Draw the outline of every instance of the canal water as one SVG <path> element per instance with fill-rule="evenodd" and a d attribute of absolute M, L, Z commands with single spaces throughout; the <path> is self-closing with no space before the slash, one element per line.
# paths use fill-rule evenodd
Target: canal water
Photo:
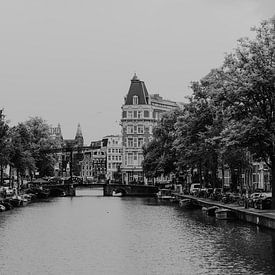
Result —
<path fill-rule="evenodd" d="M 21 274 L 192 274 L 275 274 L 275 233 L 246 223 L 239 222 L 217 221 L 213 218 L 204 216 L 200 210 L 192 211 L 183 210 L 175 205 L 164 205 L 151 198 L 103 197 L 101 190 L 87 190 L 77 191 L 77 196 L 72 198 L 66 197 L 55 198 L 45 201 L 31 204 L 26 207 L 0 213 L 0 275 Z"/>

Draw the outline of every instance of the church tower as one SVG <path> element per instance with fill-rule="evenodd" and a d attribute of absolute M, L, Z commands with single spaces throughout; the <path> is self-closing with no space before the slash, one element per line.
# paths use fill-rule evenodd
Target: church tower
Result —
<path fill-rule="evenodd" d="M 84 141 L 81 128 L 80 123 L 78 123 L 77 130 L 75 138 L 75 142 L 76 146 L 80 146 L 79 147 L 84 145 Z"/>

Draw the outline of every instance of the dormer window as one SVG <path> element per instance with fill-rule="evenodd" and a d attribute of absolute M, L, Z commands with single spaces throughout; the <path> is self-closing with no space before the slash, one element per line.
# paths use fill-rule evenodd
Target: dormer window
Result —
<path fill-rule="evenodd" d="M 133 105 L 138 105 L 138 96 L 134 95 L 136 96 L 133 96 Z"/>

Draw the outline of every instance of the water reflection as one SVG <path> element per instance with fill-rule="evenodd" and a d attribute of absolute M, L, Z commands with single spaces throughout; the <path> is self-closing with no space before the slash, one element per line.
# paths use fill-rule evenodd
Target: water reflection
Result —
<path fill-rule="evenodd" d="M 78 197 L 70 198 L 56 198 L 48 202 L 35 203 L 24 208 L 19 208 L 12 211 L 0 213 L 0 274 L 274 274 L 275 246 L 275 232 L 259 228 L 253 225 L 240 222 L 217 221 L 212 217 L 204 216 L 201 211 L 185 211 L 174 205 L 161 205 L 154 199 L 101 197 L 100 190 L 77 190 Z"/>

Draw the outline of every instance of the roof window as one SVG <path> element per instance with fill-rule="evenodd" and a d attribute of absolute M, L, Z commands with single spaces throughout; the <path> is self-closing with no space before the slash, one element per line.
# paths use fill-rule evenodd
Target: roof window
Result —
<path fill-rule="evenodd" d="M 133 96 L 133 105 L 138 105 L 138 96 L 134 95 L 136 96 Z"/>

